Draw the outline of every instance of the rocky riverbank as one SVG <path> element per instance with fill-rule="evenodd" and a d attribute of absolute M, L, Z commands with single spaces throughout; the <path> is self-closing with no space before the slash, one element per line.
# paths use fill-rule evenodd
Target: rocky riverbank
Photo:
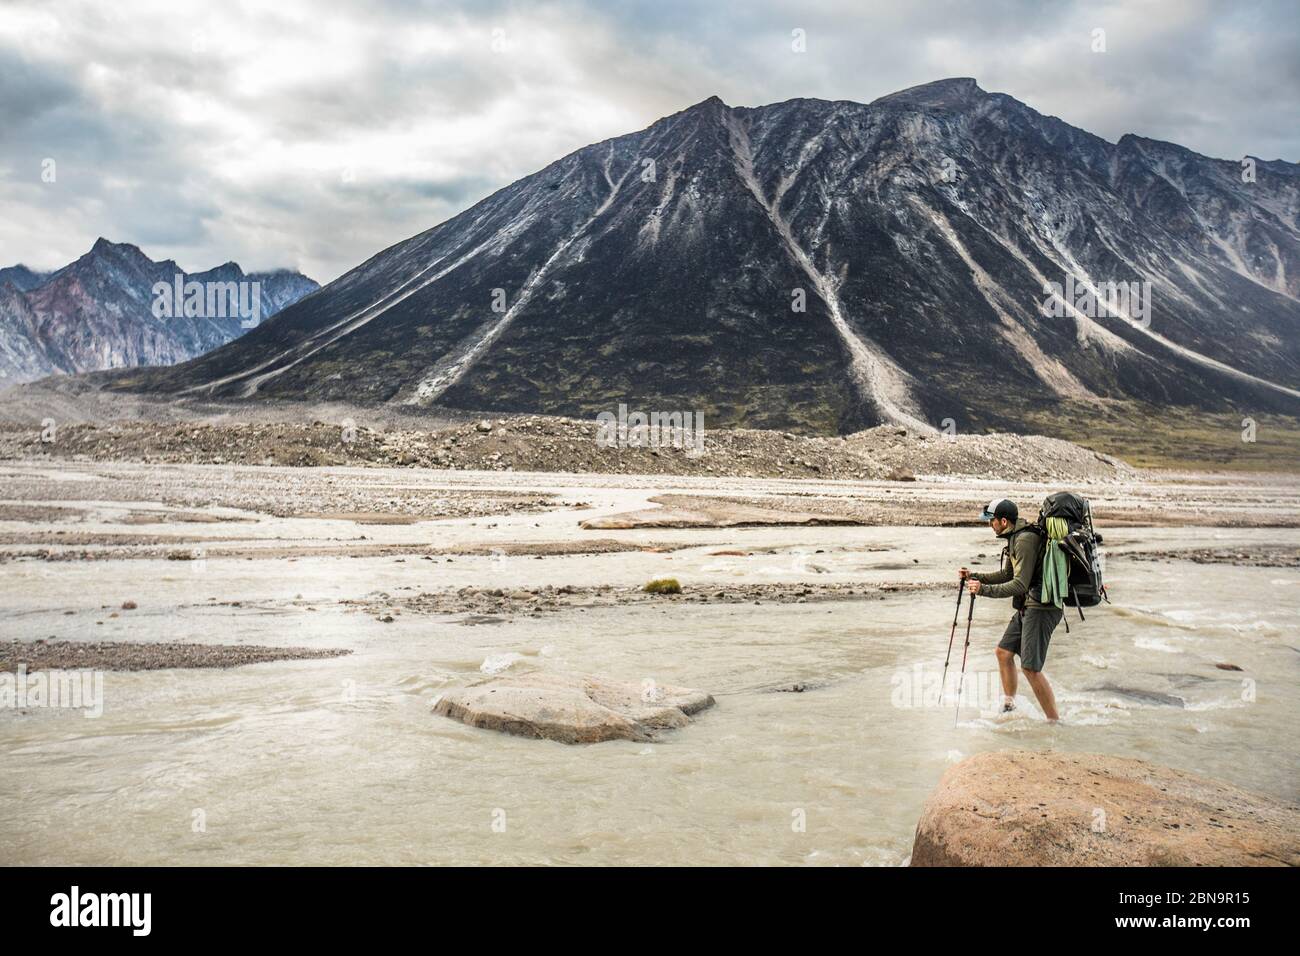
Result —
<path fill-rule="evenodd" d="M 56 670 L 142 671 L 176 668 L 227 668 L 272 661 L 331 658 L 351 654 L 351 649 L 290 647 L 173 642 L 139 643 L 117 641 L 95 642 L 57 640 L 11 641 L 0 643 L 0 672 L 15 672 L 22 666 L 29 672 Z"/>
<path fill-rule="evenodd" d="M 721 477 L 911 480 L 918 475 L 955 475 L 1014 481 L 1106 481 L 1132 478 L 1135 472 L 1119 460 L 1061 440 L 1037 436 L 995 435 L 944 436 L 885 425 L 842 437 L 807 437 L 785 432 L 746 429 L 707 431 L 701 453 L 670 445 L 606 447 L 599 442 L 596 422 L 531 415 L 446 423 L 426 430 L 397 424 L 375 428 L 348 420 L 333 422 L 171 422 L 125 421 L 39 426 L 11 423 L 0 427 L 0 459 L 58 458 L 84 461 L 311 466 L 350 465 L 466 470 L 710 476 Z"/>

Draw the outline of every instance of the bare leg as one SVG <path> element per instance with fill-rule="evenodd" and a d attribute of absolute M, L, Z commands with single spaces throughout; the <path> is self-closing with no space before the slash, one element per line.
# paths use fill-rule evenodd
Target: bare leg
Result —
<path fill-rule="evenodd" d="M 1013 652 L 1000 647 L 995 649 L 1004 695 L 1008 698 L 1014 698 L 1016 694 L 1018 681 Z"/>
<path fill-rule="evenodd" d="M 1033 671 L 1025 669 L 1024 674 L 1033 691 L 1044 714 L 1048 720 L 1054 721 L 1060 720 L 1056 707 L 1053 690 L 1046 676 L 1040 671 Z"/>

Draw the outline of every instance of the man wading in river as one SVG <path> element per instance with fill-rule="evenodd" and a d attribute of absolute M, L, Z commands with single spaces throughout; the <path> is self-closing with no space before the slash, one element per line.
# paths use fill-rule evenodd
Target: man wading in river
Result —
<path fill-rule="evenodd" d="M 1052 687 L 1042 672 L 1052 632 L 1064 617 L 1061 609 L 1039 601 L 1043 545 L 1042 533 L 1018 515 L 1018 507 L 1010 500 L 994 500 L 986 506 L 980 518 L 990 522 L 994 533 L 1007 541 L 1000 570 L 982 575 L 961 567 L 959 577 L 968 582 L 969 593 L 990 598 L 1011 598 L 1015 611 L 996 650 L 1004 698 L 1001 709 L 1004 713 L 1013 710 L 1017 684 L 1015 656 L 1020 655 L 1022 669 L 1048 721 L 1059 720 Z"/>

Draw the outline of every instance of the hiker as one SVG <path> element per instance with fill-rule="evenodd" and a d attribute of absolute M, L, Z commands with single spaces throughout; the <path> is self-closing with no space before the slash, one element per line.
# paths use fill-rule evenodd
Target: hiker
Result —
<path fill-rule="evenodd" d="M 1007 541 L 1000 569 L 996 572 L 980 574 L 961 567 L 958 577 L 967 581 L 970 594 L 993 598 L 1011 598 L 1015 611 L 998 645 L 996 652 L 1004 695 L 1001 713 L 1014 711 L 1017 679 L 1014 657 L 1020 655 L 1022 669 L 1047 719 L 1056 722 L 1059 718 L 1051 685 L 1042 673 L 1051 636 L 1063 617 L 1063 609 L 1039 601 L 1043 547 L 1043 535 L 1032 523 L 1020 518 L 1015 502 L 1003 499 L 989 502 L 981 515 L 982 520 L 990 522 L 993 532 Z"/>

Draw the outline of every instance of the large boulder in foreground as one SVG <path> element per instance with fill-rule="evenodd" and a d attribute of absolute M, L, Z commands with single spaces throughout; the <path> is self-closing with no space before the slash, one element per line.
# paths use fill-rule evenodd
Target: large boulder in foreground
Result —
<path fill-rule="evenodd" d="M 608 680 L 600 677 L 537 672 L 499 677 L 446 691 L 434 707 L 434 713 L 456 719 L 472 726 L 574 744 L 620 739 L 650 742 L 662 731 L 686 726 L 691 715 L 715 704 L 713 696 L 701 691 L 670 686 Z"/>
<path fill-rule="evenodd" d="M 1300 865 L 1300 808 L 1214 781 L 1138 760 L 1091 754 L 1003 751 L 975 755 L 950 768 L 927 802 L 916 829 L 911 866 L 1175 866 Z"/>

